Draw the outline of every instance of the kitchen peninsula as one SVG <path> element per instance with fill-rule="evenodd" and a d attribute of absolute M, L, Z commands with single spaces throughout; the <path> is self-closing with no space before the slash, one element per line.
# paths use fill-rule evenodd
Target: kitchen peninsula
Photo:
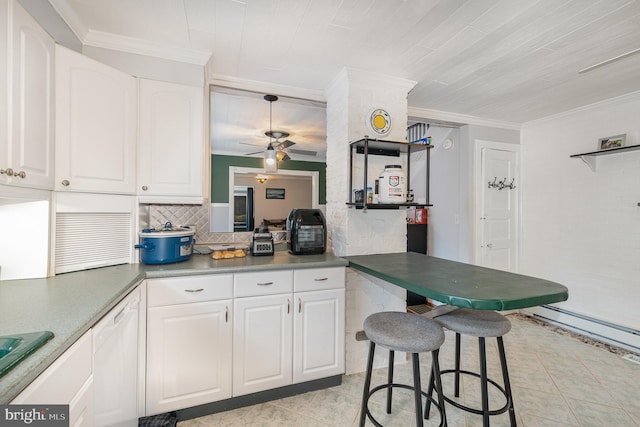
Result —
<path fill-rule="evenodd" d="M 450 305 L 466 308 L 486 310 L 509 310 L 530 307 L 568 300 L 568 290 L 565 286 L 546 280 L 433 257 L 411 252 L 401 253 L 354 256 L 347 257 L 351 268 L 364 272 L 423 296 Z"/>

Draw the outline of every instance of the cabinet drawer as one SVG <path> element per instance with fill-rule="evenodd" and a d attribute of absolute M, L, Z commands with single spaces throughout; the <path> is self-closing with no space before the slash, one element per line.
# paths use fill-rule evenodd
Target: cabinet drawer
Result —
<path fill-rule="evenodd" d="M 242 297 L 264 295 L 269 295 L 283 293 L 289 293 L 293 291 L 293 274 L 291 270 L 274 271 L 245 273 L 236 273 L 234 276 L 234 297 Z"/>
<path fill-rule="evenodd" d="M 298 292 L 331 289 L 345 288 L 345 267 L 335 267 L 333 268 L 328 268 L 306 269 L 294 270 L 294 291 Z"/>
<path fill-rule="evenodd" d="M 205 275 L 149 279 L 147 280 L 148 298 L 148 307 L 217 300 L 224 299 L 229 299 L 233 297 L 233 274 L 222 274 L 218 275 Z"/>

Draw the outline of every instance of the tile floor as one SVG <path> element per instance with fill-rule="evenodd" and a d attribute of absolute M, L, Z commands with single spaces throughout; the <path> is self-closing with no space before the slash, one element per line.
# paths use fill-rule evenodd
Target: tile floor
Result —
<path fill-rule="evenodd" d="M 504 338 L 515 404 L 518 426 L 531 427 L 566 427 L 570 426 L 591 427 L 640 427 L 640 364 L 624 359 L 620 355 L 544 326 L 521 315 L 509 315 L 513 328 Z M 233 426 L 346 426 L 357 426 L 364 374 L 345 376 L 340 386 L 180 422 L 178 427 Z M 375 397 L 370 409 L 383 425 L 405 427 L 415 425 L 411 392 L 395 389 L 393 415 L 386 415 L 383 407 L 384 393 Z M 450 427 L 473 427 L 482 425 L 481 416 L 465 414 L 448 404 L 446 411 Z M 477 341 L 462 338 L 463 369 L 477 370 Z M 447 331 L 440 358 L 441 368 L 453 367 L 454 334 Z M 463 380 L 461 399 L 467 402 L 479 402 L 478 381 L 470 377 Z M 494 339 L 488 339 L 489 376 L 501 380 L 497 361 L 497 347 Z M 396 368 L 395 382 L 411 383 L 411 364 L 405 363 Z M 421 355 L 421 369 L 424 385 L 427 380 L 430 367 L 430 357 Z M 493 416 L 491 426 L 509 426 L 508 414 Z M 386 369 L 377 369 L 372 382 L 382 383 L 385 379 Z M 445 391 L 452 390 L 453 378 L 450 374 L 443 379 Z M 440 424 L 436 414 L 424 425 L 433 426 Z M 500 405 L 498 397 L 490 393 L 492 401 Z"/>

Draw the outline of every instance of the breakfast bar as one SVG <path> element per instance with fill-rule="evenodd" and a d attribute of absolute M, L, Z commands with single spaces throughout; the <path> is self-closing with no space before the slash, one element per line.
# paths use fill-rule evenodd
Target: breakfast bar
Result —
<path fill-rule="evenodd" d="M 511 310 L 564 301 L 568 299 L 568 289 L 564 286 L 554 282 L 542 279 L 434 257 L 412 252 L 365 255 L 346 257 L 350 267 L 386 281 L 428 298 L 453 306 L 481 310 Z"/>

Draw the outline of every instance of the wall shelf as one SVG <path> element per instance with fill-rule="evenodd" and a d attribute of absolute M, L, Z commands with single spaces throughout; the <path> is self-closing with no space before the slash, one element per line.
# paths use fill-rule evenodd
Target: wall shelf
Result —
<path fill-rule="evenodd" d="M 640 145 L 634 145 L 628 146 L 615 148 L 606 150 L 595 151 L 583 153 L 578 154 L 570 155 L 570 158 L 579 158 L 591 168 L 591 170 L 595 172 L 597 169 L 597 161 L 598 157 L 606 155 L 616 154 L 620 154 L 626 152 L 640 150 Z"/>
<path fill-rule="evenodd" d="M 423 144 L 416 144 L 400 141 L 394 141 L 375 139 L 366 137 L 350 143 L 350 164 L 349 187 L 350 191 L 347 206 L 359 209 L 393 209 L 397 210 L 401 207 L 420 207 L 433 206 L 429 204 L 429 186 L 430 150 L 434 146 Z M 426 151 L 426 204 L 409 203 L 401 204 L 376 204 L 361 202 L 355 202 L 353 195 L 354 184 L 353 179 L 353 163 L 355 154 L 362 154 L 364 163 L 364 177 L 362 188 L 366 191 L 368 179 L 368 156 L 371 155 L 399 157 L 402 155 L 407 155 L 407 172 L 406 170 L 407 189 L 410 189 L 410 168 L 411 164 L 410 157 L 411 153 Z"/>

